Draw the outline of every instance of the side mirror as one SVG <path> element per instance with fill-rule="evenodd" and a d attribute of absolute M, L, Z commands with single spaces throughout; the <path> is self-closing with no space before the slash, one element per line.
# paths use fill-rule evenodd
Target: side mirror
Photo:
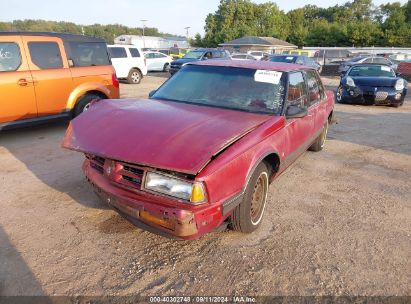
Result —
<path fill-rule="evenodd" d="M 306 116 L 307 116 L 308 112 L 307 108 L 303 106 L 293 105 L 289 105 L 286 110 L 286 115 L 285 113 L 286 118 L 302 118 Z"/>
<path fill-rule="evenodd" d="M 157 90 L 153 90 L 149 92 L 149 98 L 151 99 L 154 94 L 155 94 Z"/>

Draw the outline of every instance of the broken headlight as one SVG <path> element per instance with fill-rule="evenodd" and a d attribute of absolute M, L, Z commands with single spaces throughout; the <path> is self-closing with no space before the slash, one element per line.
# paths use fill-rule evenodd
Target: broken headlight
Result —
<path fill-rule="evenodd" d="M 144 184 L 144 188 L 149 191 L 155 192 L 167 195 L 188 201 L 192 203 L 197 204 L 202 203 L 206 201 L 206 196 L 204 186 L 201 182 L 191 182 L 187 181 L 163 174 L 155 172 L 147 172 L 145 178 Z"/>

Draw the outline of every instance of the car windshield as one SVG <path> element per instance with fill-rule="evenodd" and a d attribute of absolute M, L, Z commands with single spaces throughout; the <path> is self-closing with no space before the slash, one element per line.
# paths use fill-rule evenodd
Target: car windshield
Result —
<path fill-rule="evenodd" d="M 162 86 L 157 91 L 151 98 L 180 102 L 232 109 L 257 113 L 280 114 L 284 98 L 285 87 L 284 74 L 280 72 L 230 67 L 205 66 L 187 65 L 172 77 Z"/>
<path fill-rule="evenodd" d="M 202 51 L 190 51 L 182 58 L 191 59 L 200 59 L 204 52 Z"/>
<path fill-rule="evenodd" d="M 363 65 L 361 66 L 356 66 L 352 68 L 349 72 L 348 76 L 367 77 L 394 77 L 396 76 L 394 72 L 390 67 L 382 65 Z"/>
<path fill-rule="evenodd" d="M 271 63 L 272 62 L 279 62 L 290 63 L 294 63 L 297 57 L 293 56 L 274 56 L 270 58 Z"/>

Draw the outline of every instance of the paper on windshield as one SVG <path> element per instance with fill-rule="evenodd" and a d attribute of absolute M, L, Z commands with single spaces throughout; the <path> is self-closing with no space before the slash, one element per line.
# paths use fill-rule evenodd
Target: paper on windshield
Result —
<path fill-rule="evenodd" d="M 281 72 L 264 70 L 258 70 L 255 72 L 254 79 L 257 82 L 271 83 L 274 84 L 279 84 L 282 74 Z"/>
<path fill-rule="evenodd" d="M 381 70 L 383 71 L 387 71 L 390 72 L 391 71 L 390 67 L 385 66 L 381 66 Z"/>

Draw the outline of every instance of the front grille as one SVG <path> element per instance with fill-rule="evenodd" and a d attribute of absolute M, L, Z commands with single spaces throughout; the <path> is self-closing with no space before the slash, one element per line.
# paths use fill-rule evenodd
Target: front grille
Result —
<path fill-rule="evenodd" d="M 137 189 L 141 189 L 141 185 L 144 173 L 144 170 L 138 167 L 131 165 L 122 163 L 118 163 L 118 169 L 115 173 L 119 175 L 119 178 L 115 180 L 119 183 L 119 184 Z"/>
<path fill-rule="evenodd" d="M 86 155 L 86 158 L 89 159 L 90 163 L 90 167 L 94 169 L 100 173 L 101 174 L 105 173 L 104 172 L 104 167 L 105 159 L 101 157 L 93 155 Z"/>
<path fill-rule="evenodd" d="M 375 100 L 378 101 L 382 101 L 386 100 L 388 96 L 388 92 L 383 91 L 379 91 L 376 93 Z"/>

